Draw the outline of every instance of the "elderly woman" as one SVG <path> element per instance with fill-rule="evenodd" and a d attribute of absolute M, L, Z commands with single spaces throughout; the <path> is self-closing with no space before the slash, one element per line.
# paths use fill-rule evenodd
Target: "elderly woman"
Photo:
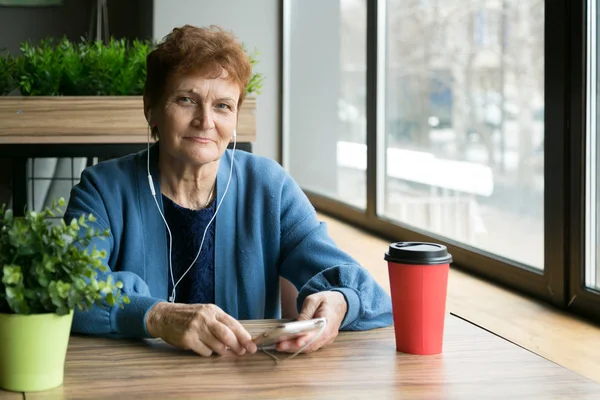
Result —
<path fill-rule="evenodd" d="M 159 140 L 146 151 L 98 164 L 85 170 L 79 183 L 73 188 L 65 217 L 67 221 L 85 212 L 96 216 L 96 229 L 110 229 L 110 238 L 92 244 L 106 252 L 105 262 L 113 279 L 121 281 L 131 303 L 122 306 L 96 306 L 90 311 L 76 311 L 72 331 L 91 334 L 125 337 L 158 337 L 175 346 L 192 350 L 201 355 L 222 354 L 230 350 L 239 355 L 253 353 L 258 349 L 238 319 L 281 318 L 280 277 L 285 278 L 298 289 L 297 304 L 300 319 L 324 317 L 328 320 L 326 330 L 306 351 L 313 351 L 332 342 L 340 330 L 363 330 L 389 325 L 392 321 L 390 299 L 364 268 L 335 245 L 303 192 L 287 173 L 274 161 L 235 149 L 238 114 L 251 73 L 250 62 L 240 43 L 230 34 L 216 27 L 202 29 L 187 25 L 173 30 L 147 58 L 147 76 L 144 94 L 144 112 L 153 136 Z M 279 343 L 277 351 L 295 352 L 304 344 L 302 338 Z M 233 151 L 226 148 L 233 141 Z"/>

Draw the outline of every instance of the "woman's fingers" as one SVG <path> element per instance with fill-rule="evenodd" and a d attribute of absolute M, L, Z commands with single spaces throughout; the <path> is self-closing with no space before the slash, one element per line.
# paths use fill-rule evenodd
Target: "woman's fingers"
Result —
<path fill-rule="evenodd" d="M 314 318 L 316 313 L 320 306 L 323 300 L 323 298 L 319 296 L 311 295 L 306 298 L 303 303 L 302 308 L 297 319 L 298 320 L 308 320 Z"/>
<path fill-rule="evenodd" d="M 310 343 L 319 332 L 317 331 L 315 332 L 311 332 L 296 338 L 285 341 L 278 343 L 276 347 L 277 351 L 294 353 L 301 349 L 304 346 L 309 343 L 311 344 L 303 350 L 303 353 L 309 353 L 318 350 L 324 344 L 322 340 L 327 340 L 325 337 L 328 331 L 324 331 L 319 338 L 317 338 L 314 342 Z"/>
<path fill-rule="evenodd" d="M 246 348 L 239 341 L 235 334 L 228 326 L 217 320 L 216 320 L 208 325 L 212 338 L 209 338 L 213 344 L 211 347 L 218 353 L 222 355 L 226 353 L 228 347 L 237 354 L 242 355 L 246 353 Z M 213 345 L 218 347 L 214 349 Z M 219 343 L 215 343 L 216 340 Z"/>
<path fill-rule="evenodd" d="M 213 354 L 213 350 L 206 345 L 200 338 L 201 337 L 197 337 L 194 339 L 190 339 L 187 346 L 189 349 L 202 356 L 207 357 L 211 356 Z"/>
<path fill-rule="evenodd" d="M 207 346 L 215 353 L 223 356 L 228 353 L 228 347 L 221 338 L 212 333 L 212 330 L 208 330 L 210 331 L 204 332 L 200 339 Z"/>
<path fill-rule="evenodd" d="M 235 336 L 237 341 L 240 345 L 244 347 L 248 354 L 254 354 L 257 350 L 256 344 L 252 341 L 252 337 L 249 333 L 240 322 L 226 313 L 221 313 L 217 319 L 230 329 L 230 330 Z"/>
<path fill-rule="evenodd" d="M 339 330 L 347 309 L 347 304 L 344 296 L 341 292 L 329 291 L 316 293 L 309 296 L 305 299 L 298 320 L 305 320 L 315 318 L 323 317 L 327 319 L 327 326 L 319 337 L 302 351 L 305 353 L 309 353 L 317 350 L 322 347 L 333 343 L 338 334 Z M 276 348 L 278 351 L 287 352 L 296 352 L 312 340 L 313 336 L 304 336 L 299 338 L 279 343 Z"/>

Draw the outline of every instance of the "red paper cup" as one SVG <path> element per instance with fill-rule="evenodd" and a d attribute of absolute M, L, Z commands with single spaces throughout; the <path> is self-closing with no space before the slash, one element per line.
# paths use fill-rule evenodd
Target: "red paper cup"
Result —
<path fill-rule="evenodd" d="M 431 243 L 413 242 L 400 242 L 391 244 L 385 256 L 388 266 L 393 313 L 394 326 L 397 351 L 406 353 L 422 355 L 438 354 L 442 352 L 446 306 L 447 284 L 449 268 L 452 258 L 445 246 Z"/>

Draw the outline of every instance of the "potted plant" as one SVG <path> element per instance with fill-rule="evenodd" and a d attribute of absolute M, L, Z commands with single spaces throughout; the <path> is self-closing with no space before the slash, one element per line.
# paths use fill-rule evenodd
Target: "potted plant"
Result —
<path fill-rule="evenodd" d="M 154 42 L 141 40 L 130 41 L 112 38 L 109 42 L 81 40 L 73 42 L 64 37 L 59 40 L 47 38 L 35 45 L 28 41 L 21 44 L 21 54 L 12 58 L 8 54 L 0 57 L 0 67 L 10 64 L 12 73 L 4 72 L 0 68 L 0 118 L 3 126 L 0 136 L 0 143 L 147 143 L 147 123 L 144 117 L 142 93 L 146 74 L 146 56 L 154 47 Z M 240 111 L 238 126 L 238 141 L 243 142 L 254 142 L 256 134 L 256 94 L 260 94 L 264 76 L 255 72 L 246 88 L 247 97 Z M 257 64 L 257 52 L 248 53 L 253 67 Z M 8 92 L 13 92 L 8 96 L 1 95 Z"/>
<path fill-rule="evenodd" d="M 52 207 L 40 212 L 29 211 L 22 217 L 14 217 L 12 211 L 4 206 L 0 209 L 0 352 L 0 388 L 19 392 L 46 390 L 61 385 L 63 381 L 65 361 L 74 309 L 87 310 L 95 304 L 106 302 L 111 305 L 118 304 L 122 307 L 130 301 L 121 293 L 122 283 L 111 281 L 111 275 L 105 280 L 99 280 L 97 272 L 107 270 L 101 259 L 106 255 L 101 251 L 88 249 L 92 239 L 109 235 L 108 231 L 97 231 L 88 226 L 86 222 L 94 222 L 94 215 L 84 215 L 67 223 L 63 219 L 52 220 L 66 203 L 62 197 L 57 204 L 53 202 Z"/>

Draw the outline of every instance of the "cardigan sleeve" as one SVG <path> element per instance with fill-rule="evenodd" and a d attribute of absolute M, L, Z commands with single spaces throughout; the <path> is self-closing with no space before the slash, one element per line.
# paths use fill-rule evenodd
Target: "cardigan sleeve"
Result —
<path fill-rule="evenodd" d="M 161 300 L 150 296 L 150 291 L 145 281 L 137 274 L 127 271 L 111 271 L 109 263 L 115 244 L 119 242 L 119 238 L 114 236 L 119 229 L 112 229 L 109 223 L 108 213 L 100 189 L 108 191 L 108 187 L 104 188 L 100 180 L 87 170 L 83 172 L 80 182 L 71 191 L 69 203 L 63 219 L 68 223 L 74 218 L 78 218 L 82 214 L 93 214 L 96 219 L 95 223 L 88 223 L 92 228 L 102 230 L 109 228 L 110 236 L 106 238 L 95 238 L 88 247 L 106 251 L 106 256 L 102 261 L 109 271 L 105 272 L 98 271 L 97 279 L 104 280 L 110 275 L 115 282 L 121 281 L 123 285 L 122 293 L 127 295 L 130 300 L 129 304 L 111 306 L 104 302 L 100 305 L 94 305 L 90 310 L 82 311 L 75 309 L 72 327 L 73 332 L 105 336 L 142 338 L 150 336 L 145 327 L 146 314 L 153 306 Z"/>
<path fill-rule="evenodd" d="M 337 246 L 328 234 L 326 224 L 318 221 L 315 210 L 299 186 L 288 174 L 282 188 L 281 197 L 280 230 L 281 239 L 280 258 L 280 274 L 294 284 L 299 290 L 297 306 L 300 311 L 306 296 L 322 291 L 340 291 L 344 296 L 348 305 L 347 313 L 340 328 L 344 330 L 366 330 L 390 325 L 392 321 L 391 299 L 365 268 Z"/>

